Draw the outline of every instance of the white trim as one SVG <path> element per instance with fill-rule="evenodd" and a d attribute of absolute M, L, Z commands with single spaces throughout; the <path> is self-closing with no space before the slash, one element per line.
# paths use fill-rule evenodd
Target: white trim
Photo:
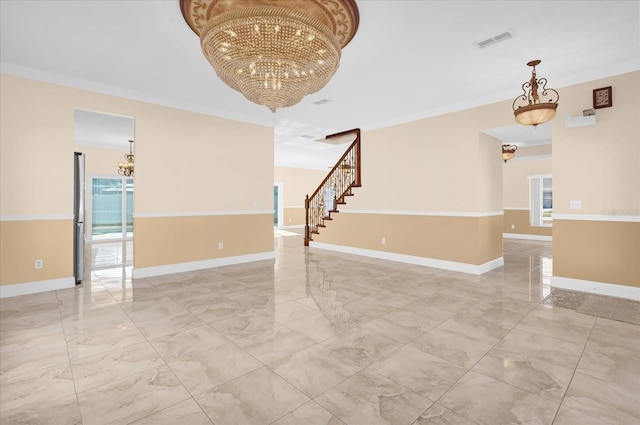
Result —
<path fill-rule="evenodd" d="M 294 208 L 300 209 L 304 209 L 306 207 L 303 205 L 299 206 L 284 206 L 285 209 Z"/>
<path fill-rule="evenodd" d="M 548 241 L 552 241 L 552 236 L 540 235 L 525 234 L 503 233 L 503 238 L 508 239 L 523 239 L 527 240 Z"/>
<path fill-rule="evenodd" d="M 145 218 L 168 217 L 180 217 L 203 216 L 217 216 L 240 215 L 252 215 L 273 214 L 275 210 L 231 210 L 227 211 L 193 211 L 171 212 L 162 212 L 140 213 L 134 213 L 133 218 Z"/>
<path fill-rule="evenodd" d="M 478 217 L 501 216 L 505 213 L 503 211 L 495 212 L 447 212 L 425 211 L 409 211 L 387 210 L 365 210 L 341 209 L 339 213 L 364 214 L 396 215 L 425 216 L 435 216 L 458 217 Z"/>
<path fill-rule="evenodd" d="M 283 226 L 280 228 L 284 230 L 289 229 L 296 229 L 305 228 L 305 225 L 303 224 L 299 224 L 301 225 L 291 225 Z"/>
<path fill-rule="evenodd" d="M 476 265 L 464 263 L 408 255 L 389 252 L 372 250 L 317 242 L 311 241 L 309 246 L 313 248 L 323 249 L 352 254 L 411 264 L 448 270 L 476 275 L 480 275 L 496 268 L 501 267 L 504 263 L 503 256 L 480 265 Z"/>
<path fill-rule="evenodd" d="M 590 293 L 640 301 L 640 287 L 636 287 L 592 281 L 556 276 L 551 276 L 551 287 L 573 290 Z"/>
<path fill-rule="evenodd" d="M 551 160 L 553 155 L 549 154 L 541 154 L 539 155 L 533 155 L 517 156 L 509 160 L 509 161 L 513 162 L 514 161 L 537 160 Z"/>
<path fill-rule="evenodd" d="M 166 265 L 141 268 L 133 268 L 133 278 L 137 279 L 176 273 L 186 272 L 231 265 L 251 262 L 272 259 L 276 259 L 275 251 L 267 252 L 229 257 L 204 260 Z"/>
<path fill-rule="evenodd" d="M 504 207 L 503 210 L 524 210 L 528 211 L 531 210 L 527 207 Z"/>
<path fill-rule="evenodd" d="M 528 179 L 532 179 L 534 178 L 538 179 L 543 178 L 551 178 L 553 177 L 552 174 L 538 174 L 536 175 L 531 175 L 527 176 Z"/>
<path fill-rule="evenodd" d="M 5 298 L 31 294 L 75 287 L 76 283 L 74 277 L 63 278 L 16 284 L 4 285 L 0 286 L 0 298 Z"/>
<path fill-rule="evenodd" d="M 591 215 L 569 214 L 559 214 L 553 213 L 552 216 L 553 220 L 573 220 L 596 221 L 625 222 L 640 222 L 640 216 L 632 215 Z"/>
<path fill-rule="evenodd" d="M 74 220 L 74 214 L 49 214 L 47 215 L 4 215 L 0 216 L 0 221 L 32 221 L 55 220 Z"/>
<path fill-rule="evenodd" d="M 77 88 L 83 90 L 145 102 L 149 104 L 158 105 L 238 121 L 247 122 L 273 128 L 273 119 L 267 115 L 261 116 L 256 114 L 236 113 L 227 108 L 213 108 L 206 105 L 184 101 L 178 101 L 174 98 L 161 97 L 151 94 L 116 86 L 45 71 L 8 62 L 0 61 L 0 72 L 34 80 L 43 81 L 53 84 Z"/>

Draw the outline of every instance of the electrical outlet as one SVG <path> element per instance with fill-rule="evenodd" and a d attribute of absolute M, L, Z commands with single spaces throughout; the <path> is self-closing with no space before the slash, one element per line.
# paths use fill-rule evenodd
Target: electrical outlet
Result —
<path fill-rule="evenodd" d="M 219 250 L 223 250 L 224 247 L 223 242 L 219 242 L 218 247 Z"/>
<path fill-rule="evenodd" d="M 382 245 L 386 244 L 386 239 L 387 238 L 383 237 L 381 239 L 381 244 L 384 244 Z"/>
<path fill-rule="evenodd" d="M 513 224 L 511 224 L 511 229 L 515 229 L 515 225 Z"/>
<path fill-rule="evenodd" d="M 43 267 L 43 261 L 42 259 L 38 259 L 36 260 L 35 261 L 35 269 L 42 269 Z"/>

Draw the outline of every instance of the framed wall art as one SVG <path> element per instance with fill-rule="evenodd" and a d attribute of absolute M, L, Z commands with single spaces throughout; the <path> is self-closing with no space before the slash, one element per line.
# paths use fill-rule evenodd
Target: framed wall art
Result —
<path fill-rule="evenodd" d="M 596 109 L 611 107 L 612 105 L 612 86 L 601 88 L 593 89 L 593 108 Z"/>

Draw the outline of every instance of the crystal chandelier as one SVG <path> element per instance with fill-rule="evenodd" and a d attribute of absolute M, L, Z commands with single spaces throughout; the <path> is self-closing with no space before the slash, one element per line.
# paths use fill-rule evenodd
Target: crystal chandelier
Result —
<path fill-rule="evenodd" d="M 186 22 L 200 38 L 202 50 L 221 80 L 227 85 L 243 94 L 248 100 L 267 107 L 272 111 L 297 104 L 307 95 L 319 91 L 328 83 L 338 68 L 342 49 L 354 36 L 359 23 L 359 15 L 355 0 L 180 0 L 181 11 Z"/>
<path fill-rule="evenodd" d="M 118 174 L 128 177 L 134 176 L 134 155 L 132 149 L 134 141 L 129 139 L 130 146 L 130 150 L 129 154 L 125 154 L 126 163 L 118 163 Z"/>
<path fill-rule="evenodd" d="M 514 100 L 513 107 L 515 118 L 520 124 L 536 126 L 550 120 L 555 116 L 559 98 L 559 94 L 556 90 L 546 88 L 547 81 L 546 78 L 537 79 L 535 67 L 542 62 L 539 60 L 532 60 L 526 64 L 532 67 L 532 76 L 530 80 L 522 85 L 523 93 Z"/>

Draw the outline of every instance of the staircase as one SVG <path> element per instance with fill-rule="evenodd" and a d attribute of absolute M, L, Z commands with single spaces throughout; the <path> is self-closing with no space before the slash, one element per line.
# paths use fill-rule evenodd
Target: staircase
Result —
<path fill-rule="evenodd" d="M 326 140 L 349 137 L 355 137 L 354 141 L 311 196 L 307 195 L 305 201 L 306 217 L 304 245 L 308 246 L 314 234 L 319 234 L 321 228 L 326 227 L 328 221 L 332 221 L 332 215 L 339 212 L 338 205 L 346 204 L 346 197 L 353 196 L 352 188 L 361 186 L 360 129 L 354 129 L 326 136 Z"/>

